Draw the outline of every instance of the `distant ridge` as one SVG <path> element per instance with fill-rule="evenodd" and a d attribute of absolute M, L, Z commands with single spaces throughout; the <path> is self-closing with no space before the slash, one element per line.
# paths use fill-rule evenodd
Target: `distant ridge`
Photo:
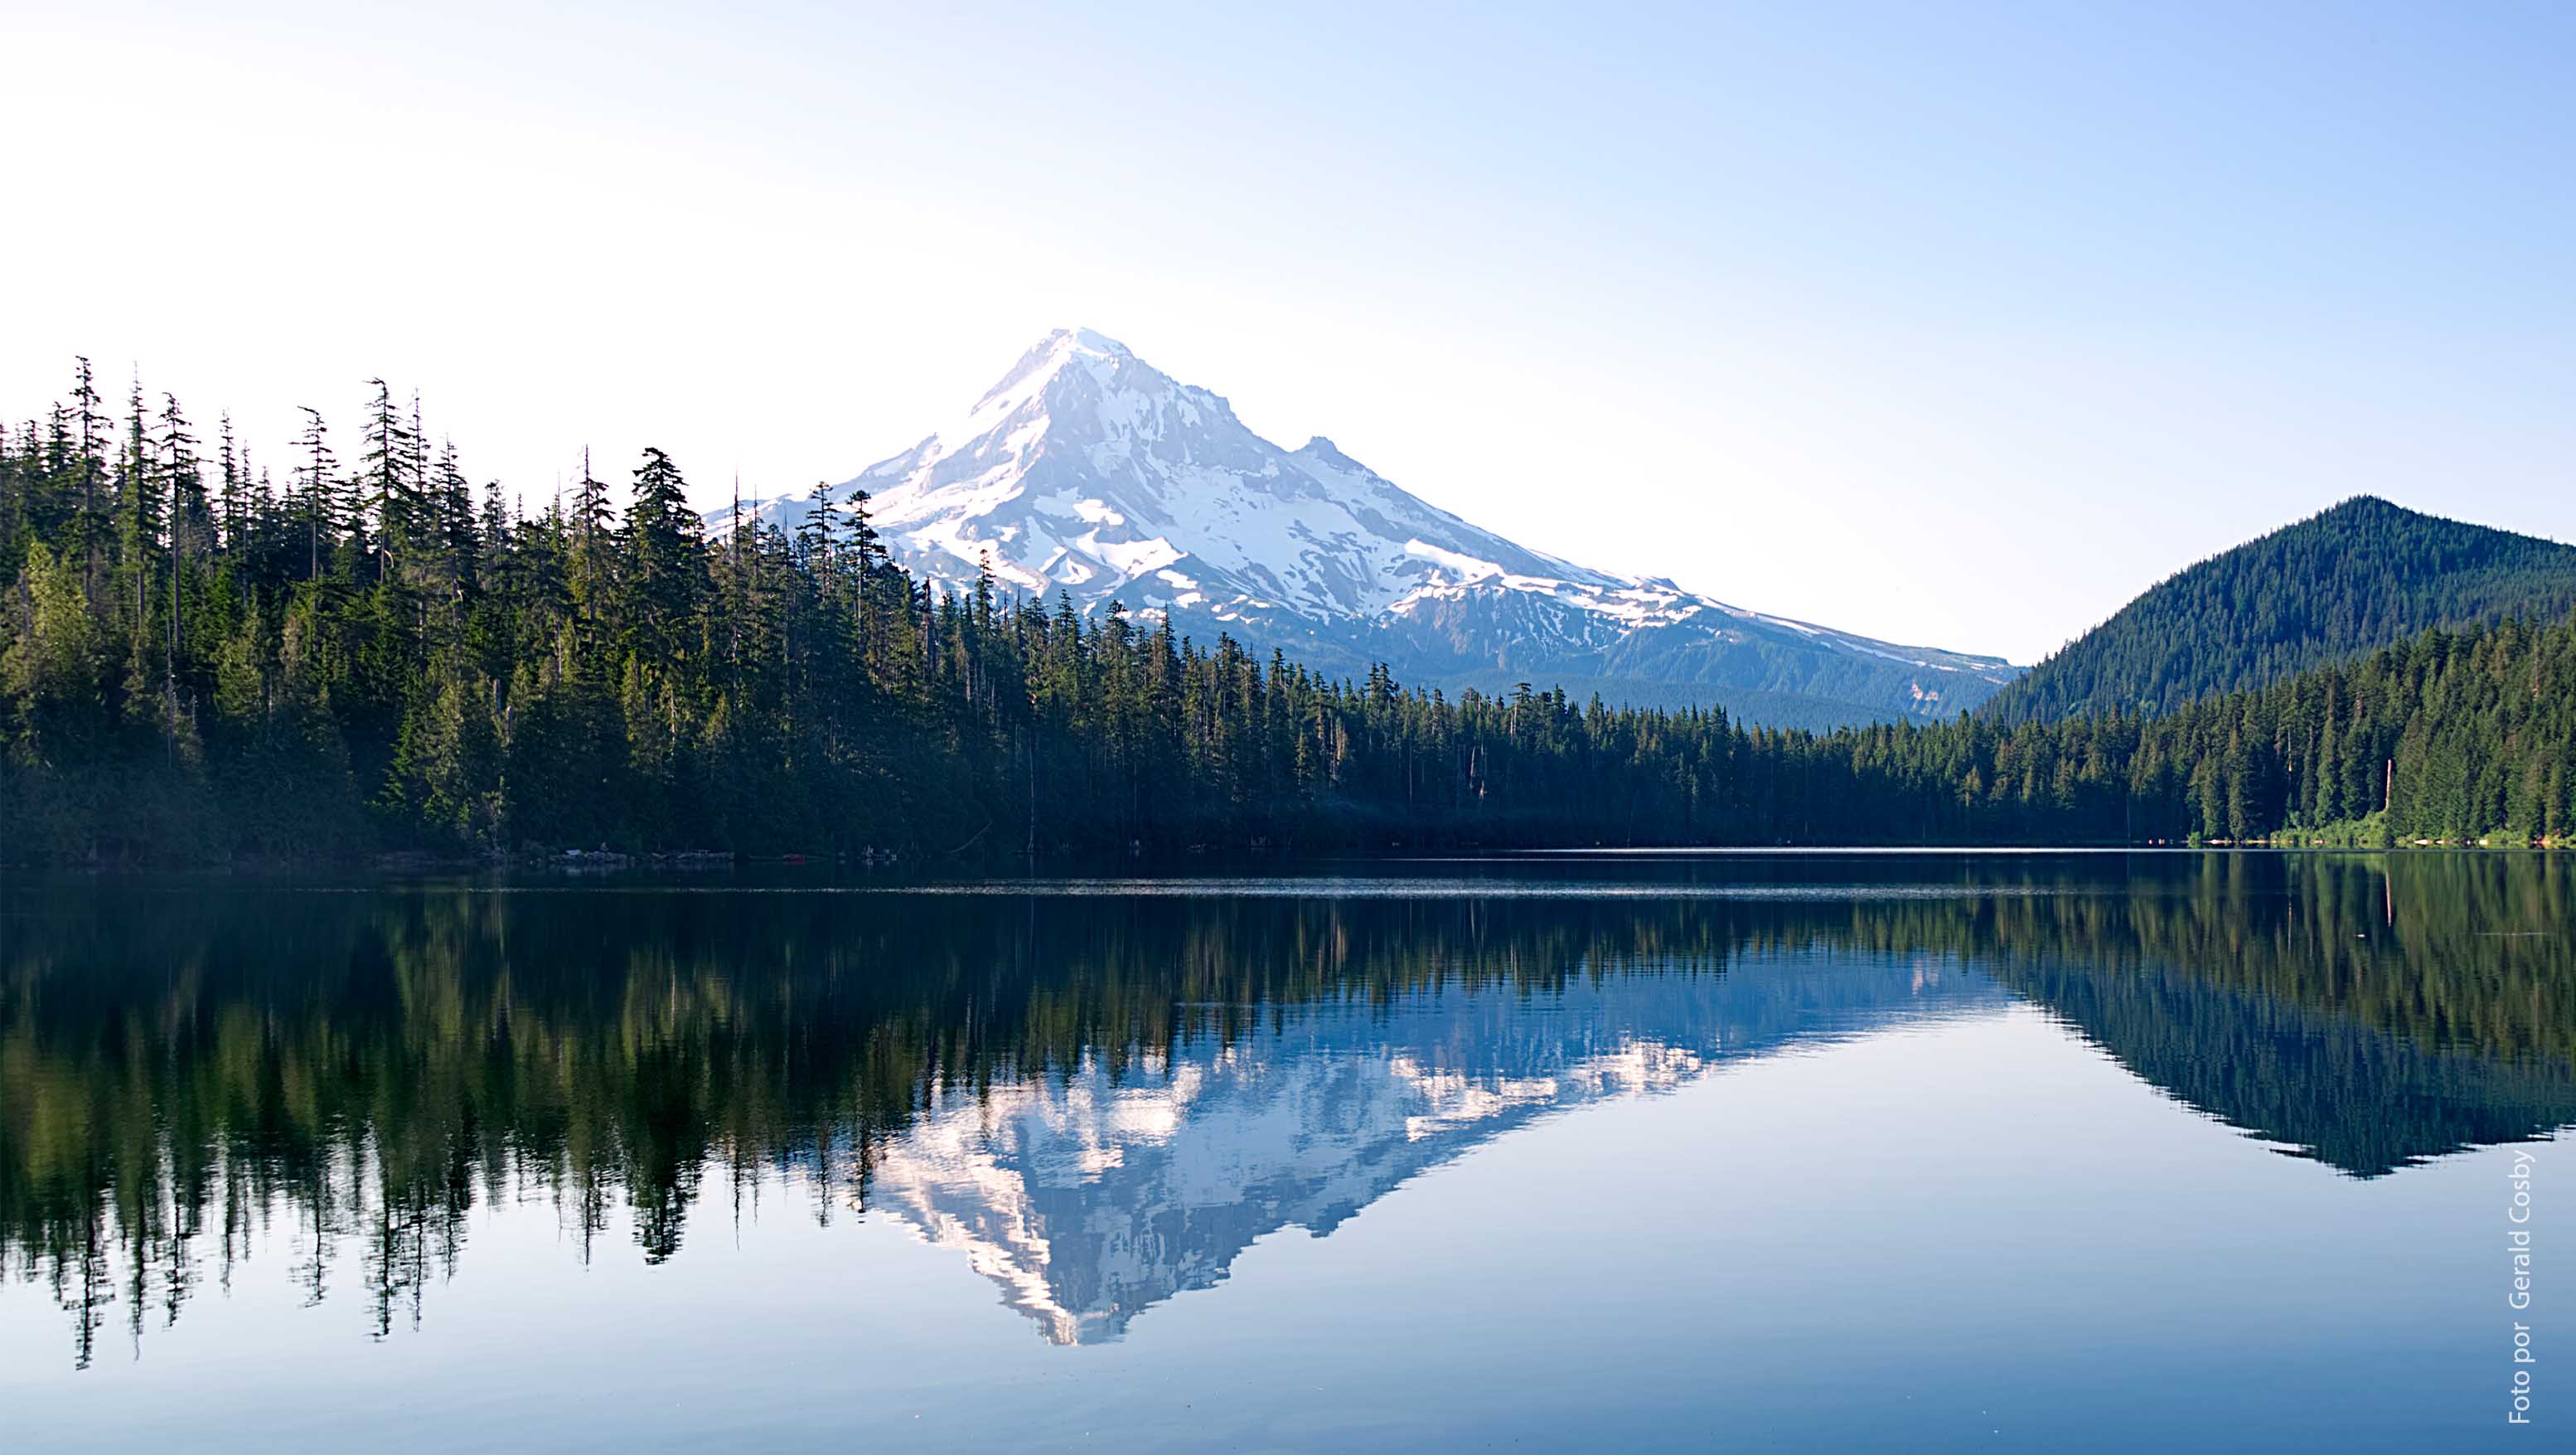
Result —
<path fill-rule="evenodd" d="M 1994 696 L 1980 711 L 2006 724 L 2094 713 L 2168 711 L 2199 697 L 2271 684 L 2301 670 L 2389 645 L 2431 628 L 2493 622 L 2510 616 L 2549 622 L 2576 608 L 2576 546 L 2411 511 L 2376 497 L 2360 496 L 2186 568 L 2156 585 Z"/>

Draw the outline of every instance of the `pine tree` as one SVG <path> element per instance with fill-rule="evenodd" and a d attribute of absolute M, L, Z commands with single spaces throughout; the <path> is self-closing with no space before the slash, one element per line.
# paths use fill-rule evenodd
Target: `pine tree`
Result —
<path fill-rule="evenodd" d="M 80 550 L 86 592 L 94 598 L 98 593 L 100 509 L 96 494 L 104 472 L 103 453 L 106 422 L 88 358 L 76 358 L 75 381 L 70 405 L 76 425 L 72 466 L 77 479 Z"/>
<path fill-rule="evenodd" d="M 305 580 L 319 580 L 322 573 L 322 544 L 326 531 L 333 533 L 336 545 L 334 458 L 327 442 L 327 430 L 320 412 L 308 406 L 301 409 L 306 417 L 306 428 L 296 443 L 302 459 L 297 478 L 297 511 L 307 535 L 308 556 Z"/>

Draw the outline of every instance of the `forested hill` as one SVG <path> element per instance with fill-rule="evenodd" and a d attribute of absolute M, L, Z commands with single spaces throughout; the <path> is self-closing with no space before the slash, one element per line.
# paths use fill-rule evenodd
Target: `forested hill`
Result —
<path fill-rule="evenodd" d="M 2576 547 L 2423 514 L 2365 495 L 2206 560 L 2163 581 L 1993 697 L 1980 711 L 1995 722 L 2046 721 L 2084 713 L 2158 713 L 2203 696 L 2266 685 L 2311 667 L 2405 640 L 2429 628 L 2491 624 L 2507 617 L 2552 621 L 2576 605 Z"/>
<path fill-rule="evenodd" d="M 0 865 L 346 861 L 391 849 L 465 855 L 573 846 L 832 855 L 873 848 L 940 860 L 1035 852 L 1096 858 L 1196 849 L 1775 843 L 2099 843 L 2300 835 L 2364 841 L 2576 838 L 2576 618 L 2443 634 L 2149 720 L 2113 714 L 2007 727 L 1981 719 L 1810 732 L 1748 729 L 1713 710 L 1615 710 L 1531 686 L 1452 697 L 1399 683 L 1381 666 L 1355 682 L 1174 632 L 1167 618 L 1002 600 L 989 577 L 944 593 L 889 562 L 857 501 L 820 505 L 791 534 L 759 522 L 710 543 L 673 459 L 649 449 L 622 490 L 589 474 L 544 514 L 522 514 L 497 484 L 480 492 L 386 389 L 343 445 L 315 414 L 278 471 L 253 467 L 222 423 L 210 450 L 175 398 L 104 406 L 84 365 L 70 398 L 0 440 Z"/>

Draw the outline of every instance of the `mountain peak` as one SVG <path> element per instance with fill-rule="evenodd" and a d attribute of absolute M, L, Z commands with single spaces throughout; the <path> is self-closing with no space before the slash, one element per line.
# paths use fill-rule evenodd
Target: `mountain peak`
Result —
<path fill-rule="evenodd" d="M 1149 369 L 1124 344 L 1086 327 L 1057 328 L 1038 341 L 975 405 L 978 416 L 999 403 L 1008 408 L 1045 389 L 1051 381 L 1073 369 L 1082 368 L 1103 381 L 1125 369 Z"/>
<path fill-rule="evenodd" d="M 1124 344 L 1087 327 L 1077 326 L 1053 330 L 1041 346 L 1098 354 L 1114 358 L 1132 360 L 1135 356 Z"/>
<path fill-rule="evenodd" d="M 1085 357 L 1121 363 L 1137 362 L 1134 353 L 1121 342 L 1090 328 L 1076 325 L 1054 329 L 1041 338 L 1022 358 L 1023 367 L 1031 361 L 1042 361 L 1048 365 L 1059 366 L 1072 359 Z"/>

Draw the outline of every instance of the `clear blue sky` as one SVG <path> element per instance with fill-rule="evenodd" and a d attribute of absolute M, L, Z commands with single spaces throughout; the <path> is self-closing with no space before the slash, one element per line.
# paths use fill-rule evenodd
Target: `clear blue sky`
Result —
<path fill-rule="evenodd" d="M 951 416 L 1046 329 L 1082 322 L 1232 399 L 1250 424 L 1292 445 L 1317 432 L 1421 495 L 1543 549 L 1856 631 L 2031 660 L 2187 561 L 2353 494 L 2574 539 L 2576 6 L 2217 5 L 1606 7 L 1323 6 L 496 8 L 365 14 L 344 6 L 16 5 L 0 116 L 15 197 L 46 204 L 0 237 L 13 295 L 0 363 L 0 414 L 24 418 L 57 392 L 75 350 L 281 446 L 302 402 L 351 418 L 369 374 L 417 388 L 470 467 L 543 498 L 586 443 L 619 463 L 648 441 L 671 449 L 711 501 L 738 467 L 757 490 L 844 478 Z"/>

